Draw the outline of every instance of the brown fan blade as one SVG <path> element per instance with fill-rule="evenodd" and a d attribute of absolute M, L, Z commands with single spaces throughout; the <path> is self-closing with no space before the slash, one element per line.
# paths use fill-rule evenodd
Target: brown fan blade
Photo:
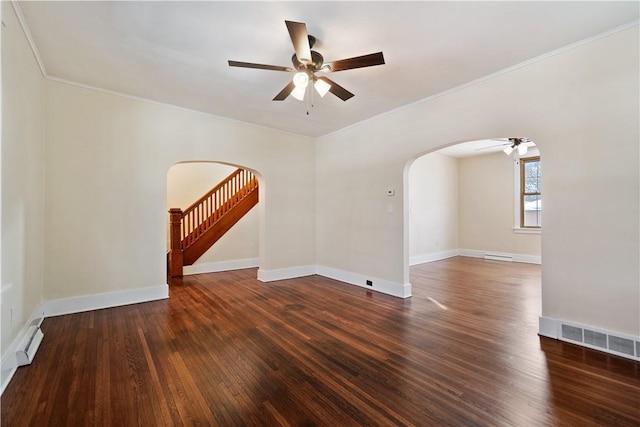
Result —
<path fill-rule="evenodd" d="M 329 91 L 336 96 L 344 101 L 349 99 L 355 95 L 344 88 L 328 78 L 324 77 L 318 77 L 319 80 L 322 80 L 331 85 Z"/>
<path fill-rule="evenodd" d="M 289 67 L 271 65 L 252 63 L 235 61 L 229 60 L 228 62 L 229 66 L 234 67 L 250 68 L 255 69 L 260 69 L 278 71 L 284 71 L 289 72 L 294 70 Z"/>
<path fill-rule="evenodd" d="M 328 63 L 330 72 L 334 72 L 372 66 L 381 65 L 385 64 L 384 58 L 382 52 L 378 52 L 370 54 L 346 59 L 339 60 Z"/>
<path fill-rule="evenodd" d="M 288 97 L 295 87 L 295 86 L 292 80 L 284 89 L 273 98 L 273 101 L 282 101 L 284 100 Z"/>
<path fill-rule="evenodd" d="M 297 59 L 304 64 L 310 63 L 312 59 L 310 46 L 306 26 L 306 24 L 292 21 L 285 21 L 288 30 L 292 41 Z"/>

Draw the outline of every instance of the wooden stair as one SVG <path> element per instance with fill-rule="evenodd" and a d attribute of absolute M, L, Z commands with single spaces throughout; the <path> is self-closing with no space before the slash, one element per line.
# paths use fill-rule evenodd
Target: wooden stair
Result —
<path fill-rule="evenodd" d="M 258 203 L 258 180 L 252 172 L 242 169 L 239 168 L 186 209 L 173 208 L 169 210 L 170 216 L 170 250 L 168 256 L 168 272 L 170 277 L 179 277 L 183 275 L 183 266 L 192 264 L 200 257 Z"/>

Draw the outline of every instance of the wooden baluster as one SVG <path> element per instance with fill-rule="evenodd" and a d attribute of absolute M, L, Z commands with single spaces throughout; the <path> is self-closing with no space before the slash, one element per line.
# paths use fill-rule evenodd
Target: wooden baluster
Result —
<path fill-rule="evenodd" d="M 218 200 L 217 196 L 217 192 L 216 191 L 213 195 L 213 207 L 212 205 L 213 211 L 213 215 L 212 213 L 213 218 L 213 222 L 215 222 L 217 219 L 217 200 Z"/>
<path fill-rule="evenodd" d="M 236 189 L 237 175 L 232 181 L 230 187 L 230 207 L 234 205 L 235 203 L 236 193 Z"/>
<path fill-rule="evenodd" d="M 183 216 L 182 223 L 182 244 L 181 246 L 184 251 L 186 244 L 186 239 L 188 235 L 187 229 L 186 226 L 186 222 Z"/>
<path fill-rule="evenodd" d="M 189 234 L 188 219 L 188 215 L 185 215 L 183 211 L 183 217 L 182 222 L 183 220 L 184 235 L 183 240 L 184 246 L 183 244 L 183 249 L 185 249 L 188 244 Z"/>
<path fill-rule="evenodd" d="M 200 226 L 200 208 L 201 204 L 199 204 L 194 211 L 194 217 L 195 227 L 194 225 L 195 231 L 195 238 L 197 238 L 199 234 Z"/>
<path fill-rule="evenodd" d="M 220 189 L 218 189 L 215 194 L 216 195 L 215 214 L 215 220 L 217 221 L 219 217 L 220 213 Z"/>
<path fill-rule="evenodd" d="M 179 277 L 183 275 L 183 253 L 181 241 L 181 230 L 182 210 L 178 208 L 172 208 L 169 210 L 170 216 L 170 237 L 169 270 L 170 277 Z"/>
<path fill-rule="evenodd" d="M 206 221 L 205 219 L 206 227 L 207 228 L 208 228 L 210 224 L 209 225 L 210 219 L 210 200 L 211 196 L 210 196 L 205 199 L 205 215 Z"/>
<path fill-rule="evenodd" d="M 223 209 L 222 213 L 223 215 L 226 211 L 226 209 L 228 202 L 228 183 L 226 183 L 223 188 Z"/>
<path fill-rule="evenodd" d="M 191 227 L 191 213 L 189 213 L 184 219 L 186 223 L 187 237 L 186 235 L 185 241 L 186 239 L 186 243 L 187 247 L 190 243 Z"/>
<path fill-rule="evenodd" d="M 203 220 L 202 215 L 202 204 L 199 204 L 197 208 L 197 213 L 196 211 L 197 216 L 196 220 L 197 228 L 197 235 L 198 237 L 201 233 L 202 223 Z"/>
<path fill-rule="evenodd" d="M 208 226 L 209 215 L 208 214 L 208 198 L 206 198 L 203 202 L 203 230 L 207 230 L 206 229 Z"/>

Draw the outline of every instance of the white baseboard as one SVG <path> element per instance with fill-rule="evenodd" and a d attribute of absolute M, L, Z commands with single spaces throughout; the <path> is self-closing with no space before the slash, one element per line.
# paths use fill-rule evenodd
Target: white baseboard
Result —
<path fill-rule="evenodd" d="M 606 330 L 599 328 L 568 321 L 561 319 L 556 319 L 540 316 L 539 319 L 539 335 L 567 342 L 633 360 L 640 361 L 640 337 Z"/>
<path fill-rule="evenodd" d="M 411 257 L 409 265 L 412 266 L 425 263 L 437 261 L 454 257 L 459 255 L 459 249 L 454 249 L 452 250 L 429 253 Z"/>
<path fill-rule="evenodd" d="M 183 275 L 190 275 L 236 270 L 250 268 L 254 268 L 259 266 L 259 258 L 251 258 L 249 259 L 245 259 L 225 261 L 221 261 L 209 263 L 196 264 L 189 266 L 183 266 Z"/>
<path fill-rule="evenodd" d="M 24 338 L 31 324 L 38 324 L 42 318 L 120 306 L 169 298 L 168 284 L 160 286 L 98 294 L 46 301 L 41 304 L 34 312 L 28 321 L 4 353 L 1 360 L 1 385 L 0 396 L 3 392 L 17 370 L 16 354 L 17 348 Z"/>
<path fill-rule="evenodd" d="M 317 274 L 329 278 L 375 291 L 402 298 L 406 298 L 410 297 L 412 291 L 410 283 L 403 284 L 389 281 L 378 278 L 341 270 L 323 266 L 317 266 L 316 269 Z M 367 285 L 367 280 L 371 281 L 372 285 Z"/>
<path fill-rule="evenodd" d="M 269 282 L 289 279 L 308 276 L 316 274 L 316 267 L 313 265 L 309 265 L 307 266 L 303 266 L 287 268 L 280 269 L 270 270 L 259 269 L 257 275 L 257 279 L 263 282 Z"/>
<path fill-rule="evenodd" d="M 496 256 L 492 259 L 502 258 L 509 259 L 514 262 L 528 263 L 535 264 L 541 264 L 541 256 L 535 255 L 520 254 L 499 252 L 493 251 L 482 250 L 468 249 L 459 249 L 458 255 L 461 256 L 479 258 L 485 258 L 487 255 L 492 256 Z"/>
<path fill-rule="evenodd" d="M 1 359 L 1 372 L 0 395 L 3 393 L 16 371 L 17 367 L 16 352 L 21 342 L 26 336 L 30 326 L 39 324 L 44 315 L 44 303 L 42 303 L 32 314 L 27 322 L 7 349 L 5 349 Z"/>
<path fill-rule="evenodd" d="M 44 307 L 46 317 L 63 315 L 119 306 L 165 299 L 169 297 L 169 289 L 167 283 L 165 285 L 143 288 L 82 296 L 46 301 Z"/>
<path fill-rule="evenodd" d="M 411 283 L 404 284 L 392 282 L 378 278 L 345 271 L 323 266 L 310 265 L 274 270 L 267 270 L 259 269 L 257 279 L 263 282 L 269 282 L 307 276 L 316 274 L 322 276 L 375 291 L 403 298 L 411 297 Z M 372 282 L 371 287 L 366 284 L 367 280 Z"/>

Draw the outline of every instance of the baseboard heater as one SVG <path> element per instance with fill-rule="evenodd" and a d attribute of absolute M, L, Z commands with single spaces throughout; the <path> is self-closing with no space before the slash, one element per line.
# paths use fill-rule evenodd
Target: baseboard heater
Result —
<path fill-rule="evenodd" d="M 41 318 L 36 324 L 32 324 L 27 330 L 27 332 L 24 338 L 21 342 L 16 351 L 16 357 L 17 367 L 31 364 L 42 341 L 44 335 L 40 328 L 43 319 Z"/>
<path fill-rule="evenodd" d="M 507 255 L 495 254 L 485 253 L 484 255 L 484 259 L 489 260 L 506 261 L 510 262 L 513 261 L 513 257 L 511 255 Z"/>

